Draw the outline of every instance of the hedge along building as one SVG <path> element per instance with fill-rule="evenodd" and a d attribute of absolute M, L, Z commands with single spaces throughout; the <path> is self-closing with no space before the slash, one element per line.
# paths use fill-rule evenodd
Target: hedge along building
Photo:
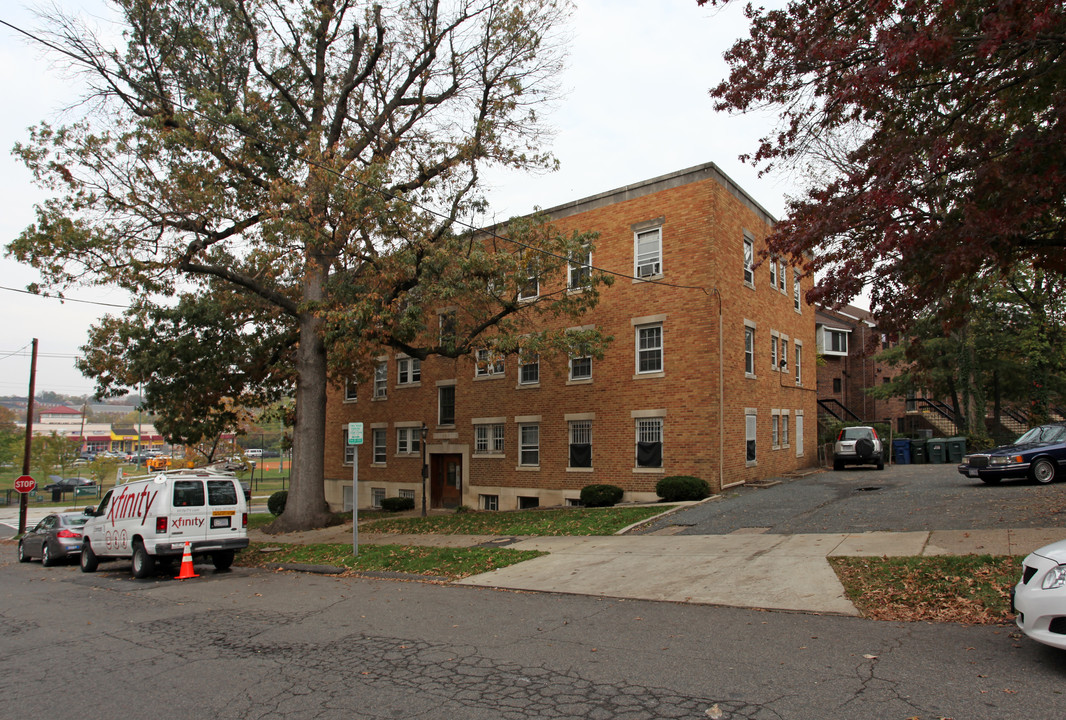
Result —
<path fill-rule="evenodd" d="M 657 480 L 674 474 L 703 477 L 713 490 L 781 475 L 816 463 L 816 371 L 814 311 L 804 300 L 805 281 L 786 263 L 759 258 L 774 219 L 713 164 L 704 164 L 549 209 L 544 214 L 561 230 L 599 233 L 589 264 L 620 275 L 581 321 L 613 337 L 604 357 L 489 357 L 484 352 L 457 359 L 431 358 L 423 362 L 392 352 L 381 353 L 373 381 L 332 390 L 328 400 L 327 499 L 335 509 L 351 508 L 352 460 L 358 456 L 359 506 L 377 506 L 384 497 L 407 496 L 421 504 L 424 460 L 428 506 L 506 509 L 576 503 L 584 485 L 607 483 L 623 488 L 626 501 L 654 501 Z M 357 450 L 346 442 L 347 422 L 363 422 L 365 443 Z M 539 287 L 541 293 L 567 289 Z"/>

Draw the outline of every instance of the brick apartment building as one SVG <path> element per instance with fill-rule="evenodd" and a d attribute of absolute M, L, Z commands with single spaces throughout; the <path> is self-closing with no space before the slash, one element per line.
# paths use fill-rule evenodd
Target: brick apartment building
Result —
<path fill-rule="evenodd" d="M 816 463 L 817 377 L 814 309 L 804 301 L 798 273 L 782 262 L 760 261 L 759 251 L 774 219 L 712 163 L 623 187 L 547 210 L 545 214 L 562 229 L 599 232 L 591 265 L 624 275 L 602 292 L 599 305 L 580 320 L 614 337 L 603 359 L 542 357 L 532 360 L 510 355 L 497 361 L 432 358 L 422 363 L 391 351 L 381 353 L 374 381 L 331 391 L 327 408 L 326 493 L 333 508 L 351 508 L 352 458 L 358 455 L 359 507 L 377 506 L 384 497 L 409 496 L 421 504 L 423 455 L 428 472 L 428 506 L 504 509 L 573 504 L 586 484 L 607 483 L 623 487 L 626 501 L 654 500 L 657 480 L 670 475 L 696 475 L 717 489 L 780 475 Z M 346 423 L 363 422 L 365 442 L 356 451 L 346 443 Z"/>

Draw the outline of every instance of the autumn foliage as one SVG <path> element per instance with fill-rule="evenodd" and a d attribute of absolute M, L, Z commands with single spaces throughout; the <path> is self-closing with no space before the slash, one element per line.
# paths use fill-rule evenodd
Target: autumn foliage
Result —
<path fill-rule="evenodd" d="M 959 0 L 821 0 L 791 3 L 781 10 L 747 9 L 752 31 L 725 55 L 732 72 L 710 91 L 720 111 L 768 110 L 779 114 L 781 125 L 745 158 L 766 170 L 788 167 L 805 175 L 806 195 L 790 200 L 787 215 L 771 237 L 770 252 L 807 259 L 807 269 L 820 280 L 807 299 L 827 304 L 845 303 L 866 288 L 883 327 L 905 327 L 911 318 L 934 310 L 947 320 L 964 316 L 974 291 L 1018 265 L 1060 275 L 1066 272 L 1066 12 L 1061 0 L 1000 1 Z M 698 0 L 699 5 L 726 5 L 731 0 Z"/>

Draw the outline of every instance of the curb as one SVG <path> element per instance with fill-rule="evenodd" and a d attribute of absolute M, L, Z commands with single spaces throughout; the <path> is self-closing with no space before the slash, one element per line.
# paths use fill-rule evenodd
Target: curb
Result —
<path fill-rule="evenodd" d="M 384 571 L 359 571 L 340 566 L 297 563 L 265 563 L 262 567 L 268 569 L 300 572 L 329 575 L 343 575 L 350 572 L 353 576 L 377 579 L 392 579 L 448 583 L 452 582 L 451 578 L 436 576 Z"/>

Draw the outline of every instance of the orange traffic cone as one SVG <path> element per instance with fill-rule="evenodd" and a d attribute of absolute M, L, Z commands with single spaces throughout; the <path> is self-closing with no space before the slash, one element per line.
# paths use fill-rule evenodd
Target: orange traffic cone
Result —
<path fill-rule="evenodd" d="M 181 580 L 193 578 L 198 576 L 194 571 L 193 561 L 192 559 L 190 543 L 187 541 L 185 544 L 179 575 L 175 578 Z"/>

